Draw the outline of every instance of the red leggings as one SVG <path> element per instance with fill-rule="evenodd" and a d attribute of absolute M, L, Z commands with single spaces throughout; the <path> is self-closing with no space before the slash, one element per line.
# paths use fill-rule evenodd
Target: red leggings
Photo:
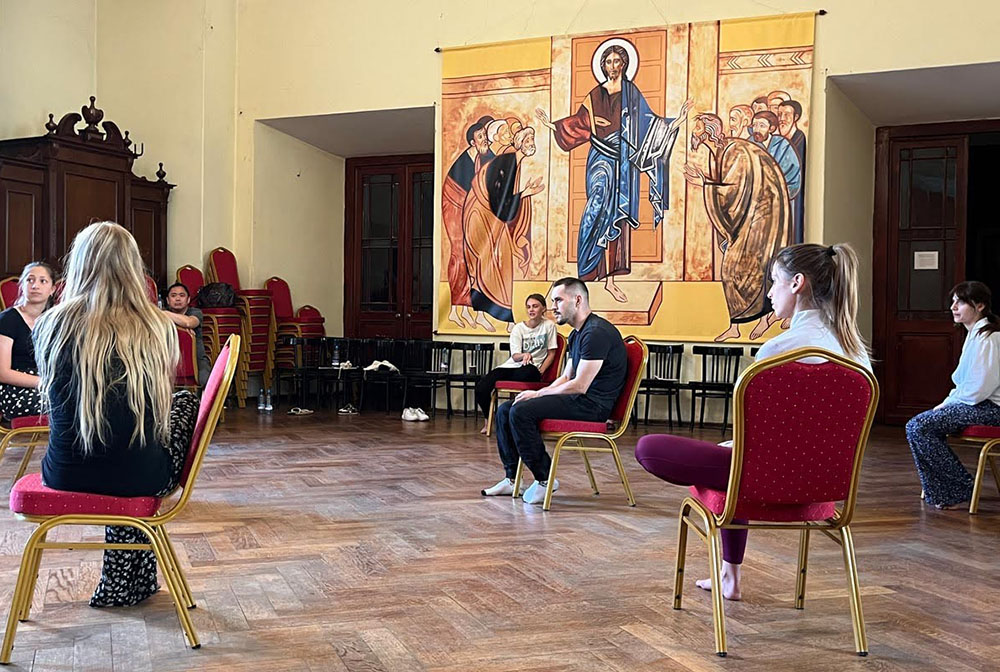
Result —
<path fill-rule="evenodd" d="M 635 449 L 636 459 L 645 470 L 657 477 L 671 483 L 684 486 L 694 485 L 725 491 L 728 485 L 731 459 L 731 448 L 704 441 L 670 435 L 648 435 L 640 438 Z M 722 529 L 721 534 L 723 559 L 732 564 L 742 564 L 747 540 L 747 530 L 736 530 Z M 743 520 L 733 520 L 737 525 L 748 522 Z"/>

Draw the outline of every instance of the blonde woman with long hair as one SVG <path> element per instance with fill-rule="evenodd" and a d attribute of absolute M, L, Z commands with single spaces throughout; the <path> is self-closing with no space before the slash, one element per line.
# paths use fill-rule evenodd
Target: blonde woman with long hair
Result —
<path fill-rule="evenodd" d="M 43 483 L 55 489 L 126 497 L 161 496 L 176 487 L 197 414 L 197 400 L 189 393 L 172 394 L 178 351 L 175 326 L 147 298 L 143 266 L 137 244 L 129 232 L 113 222 L 99 222 L 86 227 L 76 237 L 67 258 L 61 303 L 37 320 L 34 335 L 41 394 L 50 419 L 50 443 L 42 464 Z M 155 557 L 149 551 L 105 551 L 104 570 L 91 606 L 124 606 L 138 603 L 157 591 Z M 141 532 L 127 527 L 107 527 L 106 540 L 113 543 L 144 543 Z"/>
<path fill-rule="evenodd" d="M 23 416 L 38 415 L 41 411 L 41 401 L 38 389 L 39 383 L 32 339 L 32 331 L 37 320 L 51 305 L 54 291 L 54 273 L 51 267 L 43 262 L 32 262 L 25 266 L 18 281 L 19 295 L 14 305 L 0 313 L 0 415 L 9 420 Z"/>
<path fill-rule="evenodd" d="M 768 295 L 777 319 L 791 319 L 791 328 L 761 346 L 756 356 L 758 361 L 802 347 L 819 347 L 844 356 L 871 370 L 870 357 L 856 323 L 858 306 L 857 283 L 858 257 L 849 244 L 826 245 L 800 244 L 780 249 L 771 266 L 771 286 Z M 637 461 L 654 476 L 677 485 L 697 485 L 725 491 L 729 481 L 732 446 L 667 435 L 647 435 L 639 439 L 635 452 Z M 721 535 L 723 551 L 722 586 L 724 599 L 741 600 L 741 568 L 747 540 L 747 530 L 723 530 Z M 697 581 L 698 588 L 712 590 L 711 579 Z M 818 363 L 806 358 L 805 363 Z"/>

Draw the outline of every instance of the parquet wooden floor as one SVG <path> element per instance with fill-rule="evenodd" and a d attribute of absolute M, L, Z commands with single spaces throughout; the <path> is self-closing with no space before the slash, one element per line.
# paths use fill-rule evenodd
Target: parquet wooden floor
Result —
<path fill-rule="evenodd" d="M 20 626 L 11 670 L 209 670 L 438 672 L 612 670 L 627 672 L 692 670 L 945 670 L 958 672 L 1000 669 L 1000 581 L 997 570 L 999 498 L 989 485 L 980 516 L 929 510 L 918 500 L 919 488 L 900 428 L 877 428 L 864 468 L 855 534 L 871 656 L 855 657 L 840 549 L 819 534 L 812 544 L 806 610 L 793 610 L 797 533 L 753 533 L 744 572 L 744 602 L 727 604 L 730 658 L 714 656 L 709 596 L 692 585 L 708 564 L 704 546 L 692 537 L 684 610 L 670 608 L 677 509 L 685 491 L 647 476 L 630 456 L 638 433 L 629 432 L 621 446 L 639 506 L 628 509 L 610 460 L 594 462 L 603 494 L 592 497 L 578 456 L 565 456 L 552 512 L 506 498 L 481 498 L 478 490 L 499 477 L 494 445 L 478 435 L 472 418 L 409 424 L 377 413 L 359 416 L 262 417 L 249 409 L 230 412 L 220 428 L 188 512 L 170 528 L 199 606 L 192 614 L 204 645 L 198 652 L 186 648 L 169 596 L 163 591 L 140 607 L 99 611 L 85 605 L 99 572 L 97 553 L 50 551 L 44 558 L 31 621 Z M 20 556 L 31 527 L 0 511 L 0 598 L 5 618 Z M 56 539 L 99 535 L 97 530 L 63 528 Z M 19 460 L 15 453 L 0 464 L 0 477 L 8 478 Z"/>

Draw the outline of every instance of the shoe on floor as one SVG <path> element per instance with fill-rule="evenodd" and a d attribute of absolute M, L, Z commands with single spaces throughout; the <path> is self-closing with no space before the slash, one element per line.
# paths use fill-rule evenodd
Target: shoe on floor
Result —
<path fill-rule="evenodd" d="M 382 362 L 375 360 L 370 364 L 362 369 L 365 371 L 374 371 L 378 369 Z"/>
<path fill-rule="evenodd" d="M 430 416 L 425 412 L 424 412 L 422 408 L 416 408 L 411 410 L 413 410 L 417 418 L 421 422 L 425 422 L 430 420 Z"/>
<path fill-rule="evenodd" d="M 536 481 L 523 493 L 523 502 L 530 504 L 542 504 L 544 501 L 547 482 Z M 559 483 L 556 478 L 553 483 L 553 492 L 557 491 L 559 487 Z"/>
<path fill-rule="evenodd" d="M 496 484 L 480 491 L 483 496 L 510 496 L 513 492 L 513 483 L 512 479 L 504 478 Z"/>
<path fill-rule="evenodd" d="M 405 408 L 402 413 L 402 420 L 410 422 L 415 422 L 419 421 L 419 417 L 413 408 Z"/>
<path fill-rule="evenodd" d="M 348 404 L 338 410 L 338 414 L 343 415 L 351 415 L 358 414 L 358 410 L 352 404 Z"/>

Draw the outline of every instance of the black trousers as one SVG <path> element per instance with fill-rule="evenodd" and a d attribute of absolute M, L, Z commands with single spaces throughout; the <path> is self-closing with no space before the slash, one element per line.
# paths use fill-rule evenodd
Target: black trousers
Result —
<path fill-rule="evenodd" d="M 532 363 L 514 368 L 497 368 L 484 375 L 476 385 L 475 392 L 475 399 L 484 416 L 488 416 L 490 403 L 495 384 L 498 381 L 537 382 L 541 381 L 541 373 Z"/>
<path fill-rule="evenodd" d="M 515 403 L 509 401 L 499 406 L 496 418 L 496 432 L 499 454 L 508 478 L 515 478 L 518 459 L 522 459 L 537 481 L 547 481 L 551 462 L 538 427 L 539 420 L 556 419 L 596 421 L 609 418 L 611 409 L 602 407 L 583 394 L 570 394 L 539 397 Z"/>

